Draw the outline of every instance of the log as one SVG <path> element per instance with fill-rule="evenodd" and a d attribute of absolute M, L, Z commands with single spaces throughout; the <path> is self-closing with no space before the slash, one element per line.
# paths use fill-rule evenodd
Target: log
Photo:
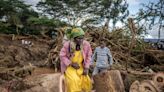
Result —
<path fill-rule="evenodd" d="M 139 88 L 139 92 L 159 92 L 154 83 L 152 80 L 145 80 L 143 81 L 142 81 Z"/>
<path fill-rule="evenodd" d="M 120 74 L 127 74 L 128 73 L 134 75 L 143 76 L 147 76 L 152 77 L 156 74 L 155 73 L 143 72 L 139 71 L 129 70 L 128 72 L 124 70 L 118 70 L 122 73 Z"/>
<path fill-rule="evenodd" d="M 137 81 L 133 82 L 130 88 L 129 92 L 159 92 L 159 91 L 156 87 L 153 81 L 151 80 L 145 80 L 141 82 Z"/>
<path fill-rule="evenodd" d="M 136 81 L 134 81 L 130 87 L 130 88 L 129 92 L 139 92 L 139 89 L 140 83 L 137 79 Z"/>
<path fill-rule="evenodd" d="M 19 76 L 20 77 L 24 77 L 31 74 L 34 70 L 36 67 L 30 64 L 31 65 L 27 65 L 23 67 L 18 67 L 10 68 L 0 67 L 1 71 L 0 69 L 0 74 L 5 74 L 9 76 L 10 75 L 12 75 L 14 77 Z"/>
<path fill-rule="evenodd" d="M 38 76 L 34 76 L 30 77 L 23 82 L 27 85 L 32 86 L 31 88 L 23 90 L 22 92 L 66 92 L 66 88 L 64 76 L 65 75 L 61 75 L 60 73 L 57 73 L 53 74 L 43 74 Z"/>
<path fill-rule="evenodd" d="M 161 73 L 157 73 L 153 78 L 153 81 L 160 92 L 163 92 L 164 90 L 164 73 L 163 72 L 159 72 Z"/>
<path fill-rule="evenodd" d="M 98 74 L 94 76 L 93 77 L 94 81 L 94 85 L 96 92 L 125 92 L 125 90 L 121 75 L 119 71 L 117 70 L 112 70 L 110 71 L 109 71 Z"/>
<path fill-rule="evenodd" d="M 155 74 L 155 73 L 142 72 L 138 71 L 133 71 L 129 69 L 128 73 L 127 71 L 120 70 L 121 75 L 123 80 L 126 92 L 129 92 L 131 90 L 129 89 L 134 89 L 130 92 L 138 92 L 136 88 L 138 87 L 136 86 L 131 88 L 131 84 L 132 85 L 135 84 L 133 85 L 138 85 L 138 82 L 134 82 L 137 80 L 141 81 L 142 80 L 149 80 L 150 78 L 150 81 Z"/>

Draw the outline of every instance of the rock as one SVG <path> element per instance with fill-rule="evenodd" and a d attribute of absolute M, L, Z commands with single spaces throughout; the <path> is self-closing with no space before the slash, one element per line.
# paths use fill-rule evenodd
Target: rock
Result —
<path fill-rule="evenodd" d="M 30 88 L 22 91 L 25 92 L 65 92 L 64 89 L 64 84 L 65 86 L 64 81 L 64 76 L 59 73 L 55 73 L 57 74 L 45 74 L 37 76 L 30 77 L 25 80 L 24 83 L 27 83 L 25 84 L 33 87 Z"/>

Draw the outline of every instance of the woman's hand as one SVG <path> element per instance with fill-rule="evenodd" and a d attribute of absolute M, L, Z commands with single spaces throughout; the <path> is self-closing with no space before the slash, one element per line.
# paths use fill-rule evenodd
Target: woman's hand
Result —
<path fill-rule="evenodd" d="M 83 72 L 83 75 L 88 75 L 89 69 L 85 68 Z"/>
<path fill-rule="evenodd" d="M 78 63 L 71 63 L 71 66 L 75 69 L 79 69 L 80 67 Z"/>

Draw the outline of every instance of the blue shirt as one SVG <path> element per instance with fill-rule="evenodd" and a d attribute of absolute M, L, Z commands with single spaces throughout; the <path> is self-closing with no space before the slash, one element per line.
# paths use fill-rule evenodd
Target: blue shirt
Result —
<path fill-rule="evenodd" d="M 110 50 L 106 47 L 102 48 L 100 47 L 96 47 L 96 48 L 92 57 L 91 61 L 91 65 L 95 64 L 94 63 L 95 58 L 96 60 L 96 67 L 106 68 L 110 66 L 108 65 L 112 65 L 113 63 L 113 61 L 112 56 Z"/>

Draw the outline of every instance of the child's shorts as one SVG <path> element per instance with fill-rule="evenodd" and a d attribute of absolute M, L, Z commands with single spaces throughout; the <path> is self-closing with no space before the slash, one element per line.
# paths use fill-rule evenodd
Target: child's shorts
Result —
<path fill-rule="evenodd" d="M 105 68 L 95 67 L 93 71 L 92 76 L 93 76 L 101 72 L 106 71 L 107 71 L 107 68 Z"/>

